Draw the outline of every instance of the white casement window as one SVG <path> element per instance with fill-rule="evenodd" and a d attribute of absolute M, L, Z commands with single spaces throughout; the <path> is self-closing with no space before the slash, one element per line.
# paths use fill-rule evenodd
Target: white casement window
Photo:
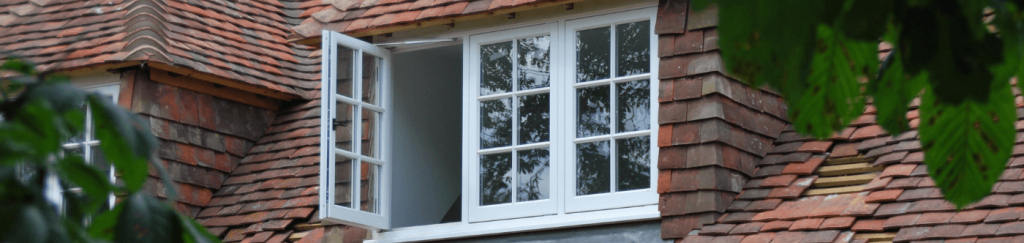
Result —
<path fill-rule="evenodd" d="M 103 173 L 109 177 L 111 183 L 115 182 L 115 173 L 111 164 L 106 161 L 99 146 L 101 142 L 95 136 L 93 118 L 93 109 L 84 102 L 80 109 L 86 114 L 84 124 L 85 129 L 84 133 L 76 135 L 62 145 L 64 155 L 74 154 L 83 158 L 87 164 L 91 164 L 100 169 Z M 59 181 L 55 175 L 47 175 L 46 197 L 51 203 L 59 205 L 63 212 L 65 207 L 64 193 L 81 193 L 81 188 L 76 187 L 64 189 L 61 188 Z M 88 92 L 95 92 L 115 103 L 118 101 L 119 88 L 119 84 L 111 84 L 84 88 Z M 106 200 L 102 208 L 107 209 L 112 208 L 115 202 L 115 197 L 112 193 Z"/>
<path fill-rule="evenodd" d="M 656 127 L 656 90 L 651 89 L 651 72 L 657 68 L 653 49 L 657 44 L 652 28 L 653 15 L 641 10 L 579 19 L 469 36 L 469 106 L 464 109 L 471 121 L 464 133 L 464 151 L 471 151 L 466 178 L 469 183 L 467 220 L 473 222 L 558 214 L 656 204 L 656 170 L 653 166 L 657 151 L 655 134 L 651 134 L 651 127 Z"/>
<path fill-rule="evenodd" d="M 389 51 L 357 39 L 338 33 L 323 31 L 323 54 L 321 106 L 321 171 L 321 175 L 320 206 L 320 217 L 374 229 L 389 229 L 389 181 L 390 171 L 386 139 L 389 135 L 386 125 L 390 115 L 387 111 L 388 66 L 390 55 Z"/>
<path fill-rule="evenodd" d="M 446 35 L 443 39 L 463 41 L 460 49 L 450 43 L 398 48 L 393 56 L 388 50 L 339 33 L 323 31 L 320 217 L 330 221 L 374 229 L 374 239 L 382 242 L 432 240 L 541 229 L 657 219 L 657 134 L 652 129 L 657 127 L 657 39 L 653 29 L 657 9 L 649 6 L 518 25 L 513 28 L 484 30 Z M 440 133 L 416 131 L 413 127 L 438 127 L 461 122 L 461 127 Z M 432 107 L 422 101 L 446 101 L 461 94 L 461 107 L 457 100 Z M 446 188 L 426 188 L 451 182 Z M 461 73 L 461 82 L 448 72 Z M 392 135 L 392 116 L 397 127 Z M 461 131 L 461 136 L 444 137 Z"/>

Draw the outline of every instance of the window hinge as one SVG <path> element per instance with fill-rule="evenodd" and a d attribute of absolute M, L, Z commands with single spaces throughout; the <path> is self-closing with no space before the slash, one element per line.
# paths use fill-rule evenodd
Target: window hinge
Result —
<path fill-rule="evenodd" d="M 335 129 L 339 126 L 347 126 L 350 124 L 351 120 L 348 120 L 340 121 L 336 119 L 333 119 L 332 122 L 332 130 L 337 130 Z"/>

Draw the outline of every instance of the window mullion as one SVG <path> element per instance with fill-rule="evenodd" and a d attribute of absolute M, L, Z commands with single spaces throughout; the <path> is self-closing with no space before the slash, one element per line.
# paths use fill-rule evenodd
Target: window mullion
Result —
<path fill-rule="evenodd" d="M 511 201 L 513 204 L 517 202 L 518 194 L 517 186 L 518 184 L 518 178 L 517 174 L 518 170 L 518 165 L 517 150 L 519 143 L 519 127 L 520 123 L 519 114 L 519 97 L 515 93 L 519 91 L 518 86 L 519 79 L 518 70 L 518 39 L 512 39 L 512 48 L 510 54 L 512 61 L 512 100 L 511 104 L 512 114 L 512 144 L 511 169 L 510 173 L 512 178 L 511 183 Z"/>
<path fill-rule="evenodd" d="M 353 110 L 353 123 L 355 131 L 353 133 L 352 143 L 353 151 L 357 156 L 353 156 L 352 161 L 352 186 L 352 207 L 357 211 L 361 209 L 361 182 L 362 177 L 361 166 L 362 161 L 361 159 L 362 149 L 362 127 L 363 123 L 362 116 L 362 83 L 363 79 L 362 74 L 362 50 L 356 49 L 353 53 L 353 69 L 352 73 L 353 91 L 352 97 L 357 101 L 356 104 L 352 104 Z"/>

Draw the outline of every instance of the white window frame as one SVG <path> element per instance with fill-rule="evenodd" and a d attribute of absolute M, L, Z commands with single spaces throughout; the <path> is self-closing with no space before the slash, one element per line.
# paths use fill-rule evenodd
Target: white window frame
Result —
<path fill-rule="evenodd" d="M 371 229 L 372 238 L 366 242 L 401 242 L 439 240 L 571 227 L 652 220 L 660 218 L 657 197 L 657 142 L 658 78 L 657 36 L 653 34 L 657 11 L 656 4 L 645 3 L 626 7 L 596 11 L 560 19 L 528 22 L 498 27 L 440 35 L 436 38 L 455 38 L 462 41 L 463 94 L 462 201 L 462 221 L 389 229 L 391 168 L 386 164 L 383 168 L 381 191 L 381 223 L 372 226 L 366 216 L 342 214 L 334 207 L 331 192 L 333 185 L 334 171 L 330 168 L 334 160 L 330 149 L 332 132 L 328 128 L 332 119 L 321 119 L 322 134 L 321 159 L 321 172 L 320 218 L 330 222 L 342 223 Z M 637 193 L 608 195 L 616 203 L 606 203 L 591 207 L 576 207 L 598 199 L 592 196 L 581 197 L 570 205 L 570 197 L 574 196 L 575 180 L 567 175 L 575 169 L 575 133 L 557 132 L 563 130 L 575 130 L 575 112 L 574 65 L 568 65 L 566 59 L 575 57 L 575 47 L 567 44 L 576 38 L 567 26 L 567 22 L 591 20 L 604 26 L 650 19 L 651 36 L 650 51 L 652 65 L 649 73 L 651 98 L 651 129 L 645 133 L 651 135 L 651 187 L 645 190 L 629 191 Z M 471 184 L 479 184 L 479 83 L 479 61 L 472 61 L 472 55 L 479 55 L 479 43 L 486 44 L 539 35 L 550 32 L 551 82 L 551 114 L 570 113 L 562 117 L 551 115 L 549 146 L 551 182 L 549 199 L 544 202 L 530 202 L 519 205 L 499 205 L 479 206 L 479 188 Z M 335 79 L 326 71 L 334 69 L 334 64 L 327 60 L 337 54 L 331 51 L 339 42 L 353 49 L 378 50 L 384 54 L 388 51 L 351 37 L 323 30 L 322 52 L 322 117 L 333 117 L 333 87 L 327 85 Z M 384 113 L 382 156 L 386 162 L 391 152 L 390 139 L 391 114 Z M 385 60 L 382 101 L 391 110 L 390 60 Z M 441 44 L 400 47 L 393 52 L 415 51 L 428 46 L 436 47 Z"/>
<path fill-rule="evenodd" d="M 390 184 L 391 180 L 390 155 L 390 138 L 391 114 L 387 111 L 392 110 L 390 99 L 390 51 L 352 37 L 340 33 L 323 30 L 322 36 L 321 127 L 320 171 L 325 173 L 320 173 L 320 218 L 333 222 L 363 227 L 376 230 L 390 228 Z M 378 192 L 379 204 L 378 213 L 370 213 L 359 210 L 360 200 L 353 200 L 353 208 L 334 206 L 334 199 L 336 171 L 334 163 L 338 154 L 351 158 L 354 166 L 360 166 L 364 162 L 380 166 Z M 375 134 L 379 135 L 376 142 L 379 158 L 372 158 L 361 153 L 361 142 L 353 142 L 352 152 L 334 148 L 335 140 L 333 124 L 337 102 L 347 103 L 353 107 L 353 139 L 361 138 L 363 131 L 361 119 L 363 108 L 381 113 L 380 122 L 375 128 Z M 379 84 L 379 106 L 362 101 L 362 80 L 355 79 L 362 76 L 362 57 L 364 53 L 382 58 Z M 335 94 L 336 66 L 339 45 L 353 50 L 355 58 L 352 64 L 353 90 L 352 97 Z M 351 182 L 354 188 L 360 188 L 361 170 L 353 169 Z M 351 191 L 353 195 L 361 196 L 358 189 Z"/>
<path fill-rule="evenodd" d="M 565 207 L 566 212 L 579 212 L 653 204 L 657 204 L 658 196 L 656 191 L 658 170 L 656 165 L 658 156 L 657 132 L 651 132 L 658 127 L 658 80 L 656 75 L 658 71 L 658 59 L 657 54 L 658 38 L 654 31 L 656 15 L 644 10 L 638 10 L 621 13 L 565 21 L 564 36 L 575 36 L 576 31 L 610 26 L 610 57 L 609 78 L 605 79 L 576 83 L 576 74 L 577 57 L 575 48 L 569 46 L 563 49 L 570 65 L 565 73 L 565 83 L 572 86 L 563 89 L 561 104 L 572 104 L 565 113 L 573 119 L 565 119 L 565 125 L 571 133 L 565 133 L 571 142 L 565 161 L 567 173 L 565 187 L 566 196 Z M 610 110 L 610 134 L 583 138 L 575 138 L 577 108 L 576 89 L 586 87 L 611 86 L 609 103 L 614 107 L 618 106 L 616 98 L 616 84 L 639 80 L 649 79 L 650 105 L 649 130 L 621 133 L 616 133 L 617 126 L 616 111 Z M 641 21 L 650 19 L 650 73 L 616 78 L 616 38 L 615 25 Z M 612 192 L 579 196 L 575 195 L 576 187 L 576 171 L 573 167 L 576 162 L 576 144 L 608 140 L 611 151 L 609 153 L 610 161 L 610 173 L 612 177 L 610 184 Z M 617 181 L 616 152 L 615 139 L 648 136 L 650 140 L 650 188 L 619 192 L 615 191 Z"/>
<path fill-rule="evenodd" d="M 549 51 L 555 51 L 559 41 L 556 22 L 541 25 L 470 36 L 469 41 L 471 48 L 469 53 L 470 67 L 469 77 L 470 97 L 466 98 L 473 104 L 467 109 L 463 109 L 463 114 L 474 121 L 464 124 L 463 141 L 463 151 L 469 153 L 470 163 L 463 163 L 463 179 L 468 182 L 469 194 L 463 194 L 469 203 L 469 210 L 462 214 L 471 222 L 475 222 L 553 214 L 557 213 L 558 191 L 558 175 L 562 173 L 559 167 L 554 165 L 554 161 L 564 149 L 559 147 L 558 137 L 554 131 L 559 130 L 556 116 L 552 115 L 549 128 L 549 141 L 524 145 L 518 144 L 518 106 L 515 106 L 516 98 L 528 95 L 547 93 L 553 98 L 557 89 L 553 84 L 561 81 L 556 75 L 561 71 L 555 54 L 550 55 L 550 87 L 540 88 L 480 96 L 480 71 L 471 71 L 480 69 L 480 52 L 480 46 L 490 44 L 511 41 L 517 39 L 548 35 L 550 39 Z M 549 199 L 524 202 L 516 202 L 517 198 L 514 192 L 511 197 L 513 202 L 484 206 L 480 205 L 480 156 L 490 154 L 513 152 L 533 148 L 549 148 L 549 154 Z M 481 99 L 494 100 L 492 99 L 512 98 L 512 137 L 513 145 L 504 147 L 480 149 L 480 107 Z M 516 171 L 518 161 L 516 156 L 512 156 L 512 171 L 513 177 L 512 190 L 517 192 Z M 557 114 L 559 107 L 553 99 L 549 102 L 550 114 Z M 509 55 L 516 62 L 516 44 Z M 513 76 L 519 75 L 512 69 Z"/>
<path fill-rule="evenodd" d="M 94 137 L 93 110 L 90 105 L 86 105 L 86 111 L 84 125 L 83 141 L 75 143 L 65 143 L 61 145 L 64 150 L 69 149 L 82 148 L 82 156 L 86 164 L 93 164 L 92 157 L 94 150 L 94 146 L 97 146 L 102 142 Z M 47 185 L 45 190 L 45 194 L 49 200 L 54 200 L 50 203 L 59 203 L 62 213 L 66 207 L 63 193 L 68 192 L 81 193 L 81 188 L 74 188 L 62 189 L 59 183 L 59 179 L 54 175 L 47 175 Z M 115 103 L 118 101 L 120 90 L 120 85 L 116 83 L 112 83 L 82 88 L 87 92 L 94 92 L 104 96 L 112 96 L 111 102 Z M 108 176 L 110 183 L 116 183 L 116 177 L 112 162 L 109 169 Z M 115 195 L 109 194 L 107 200 L 109 209 L 113 208 L 116 201 Z"/>

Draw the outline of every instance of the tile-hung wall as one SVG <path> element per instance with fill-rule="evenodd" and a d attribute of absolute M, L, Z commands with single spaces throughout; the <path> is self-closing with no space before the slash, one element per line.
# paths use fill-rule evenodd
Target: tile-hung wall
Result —
<path fill-rule="evenodd" d="M 659 142 L 660 152 L 658 164 L 660 170 L 658 186 L 660 212 L 662 216 L 661 234 L 664 239 L 679 239 L 706 224 L 711 224 L 722 215 L 741 191 L 747 179 L 755 174 L 756 163 L 771 149 L 773 140 L 777 138 L 787 124 L 785 120 L 786 106 L 778 95 L 770 91 L 749 87 L 728 76 L 724 69 L 717 45 L 717 9 L 713 7 L 699 11 L 691 10 L 687 1 L 662 0 L 659 4 L 658 17 L 655 32 L 659 35 L 660 81 Z"/>

